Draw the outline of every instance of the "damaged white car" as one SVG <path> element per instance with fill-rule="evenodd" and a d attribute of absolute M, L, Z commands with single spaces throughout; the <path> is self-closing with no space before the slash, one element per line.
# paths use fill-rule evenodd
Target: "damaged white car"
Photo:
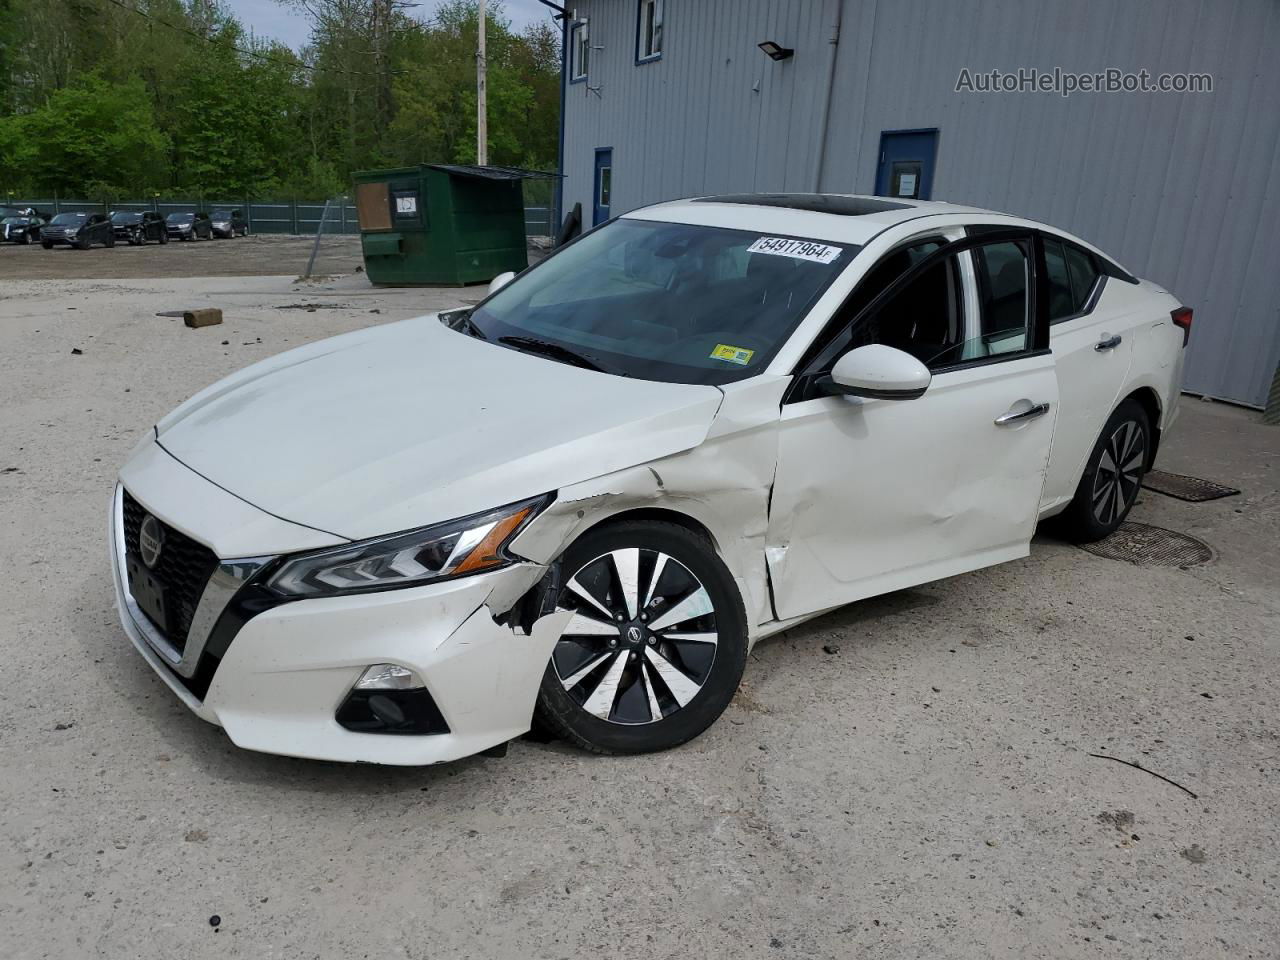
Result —
<path fill-rule="evenodd" d="M 115 583 L 123 625 L 140 652 L 188 707 L 246 748 L 307 757 L 400 764 L 432 764 L 499 747 L 539 722 L 575 744 L 607 754 L 666 749 L 702 733 L 730 703 L 752 642 L 844 603 L 1025 556 L 1038 521 L 1053 514 L 1067 537 L 1096 539 L 1119 526 L 1175 414 L 1191 311 L 1085 242 L 1043 224 L 966 207 L 846 196 L 756 195 L 704 198 L 645 207 L 590 232 L 467 309 L 375 327 L 276 355 L 200 392 L 157 424 L 122 468 L 110 518 Z"/>

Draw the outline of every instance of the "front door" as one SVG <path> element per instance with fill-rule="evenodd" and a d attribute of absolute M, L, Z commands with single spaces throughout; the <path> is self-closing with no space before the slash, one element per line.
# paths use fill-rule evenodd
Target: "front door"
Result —
<path fill-rule="evenodd" d="M 1036 522 L 1057 409 L 1058 391 L 1052 353 L 1039 347 L 1047 337 L 1035 309 L 1030 238 L 982 245 L 975 239 L 946 246 L 920 262 L 890 286 L 888 297 L 835 335 L 801 375 L 781 414 L 777 471 L 770 510 L 767 557 L 778 617 L 786 619 L 1027 555 Z M 934 372 L 926 394 L 910 401 L 822 395 L 820 378 L 847 349 L 878 342 L 912 353 Z"/>
<path fill-rule="evenodd" d="M 596 149 L 595 156 L 594 189 L 592 226 L 597 225 L 606 221 L 610 218 L 612 168 L 612 152 L 611 148 Z"/>
<path fill-rule="evenodd" d="M 875 193 L 880 196 L 924 200 L 931 199 L 938 138 L 937 129 L 906 131 L 886 131 L 881 134 Z"/>

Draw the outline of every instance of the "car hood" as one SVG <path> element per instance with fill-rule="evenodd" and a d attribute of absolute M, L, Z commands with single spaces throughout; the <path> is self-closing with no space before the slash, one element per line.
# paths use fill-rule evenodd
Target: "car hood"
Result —
<path fill-rule="evenodd" d="M 347 334 L 287 352 L 250 367 L 198 393 L 157 424 L 158 442 L 175 458 L 224 489 L 278 517 L 351 539 L 361 539 L 465 516 L 696 447 L 704 439 L 723 398 L 718 388 L 637 380 L 595 372 L 511 350 L 450 330 L 432 315 Z"/>

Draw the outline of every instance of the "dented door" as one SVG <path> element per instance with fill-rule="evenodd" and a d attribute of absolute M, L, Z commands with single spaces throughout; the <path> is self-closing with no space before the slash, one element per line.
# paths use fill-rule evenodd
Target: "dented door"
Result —
<path fill-rule="evenodd" d="M 778 617 L 786 619 L 1027 555 L 1036 520 L 1058 404 L 1058 393 L 1052 355 L 1046 353 L 938 373 L 923 397 L 904 401 L 825 396 L 783 406 L 777 471 L 771 506 L 767 553 Z M 998 426 L 996 418 L 1022 409 L 1022 401 L 1050 404 L 1046 415 Z"/>

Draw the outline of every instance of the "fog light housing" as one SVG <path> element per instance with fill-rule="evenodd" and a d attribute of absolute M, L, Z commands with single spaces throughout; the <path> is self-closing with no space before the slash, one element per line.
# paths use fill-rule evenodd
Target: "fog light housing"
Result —
<path fill-rule="evenodd" d="M 336 721 L 345 729 L 361 733 L 404 735 L 429 735 L 448 734 L 450 730 L 438 707 L 418 676 L 413 671 L 397 664 L 374 664 L 365 670 L 335 714 Z"/>
<path fill-rule="evenodd" d="M 394 664 L 384 663 L 374 665 L 365 670 L 355 685 L 355 689 L 369 690 L 380 689 L 393 689 L 402 690 L 420 688 L 424 685 L 414 672 L 405 667 Z"/>

